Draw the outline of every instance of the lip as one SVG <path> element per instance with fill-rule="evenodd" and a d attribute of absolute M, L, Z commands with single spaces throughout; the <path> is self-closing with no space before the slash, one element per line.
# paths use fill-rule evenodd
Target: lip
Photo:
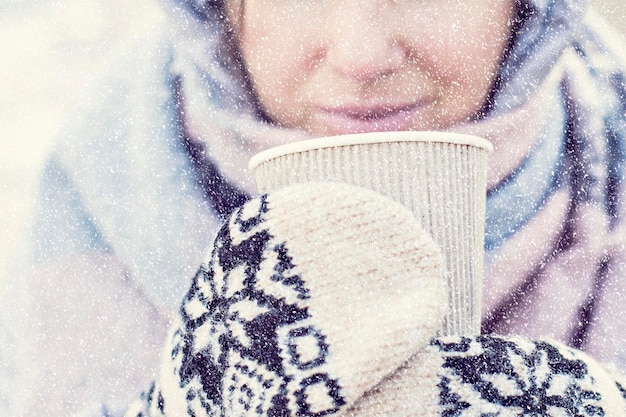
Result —
<path fill-rule="evenodd" d="M 409 130 L 413 122 L 415 115 L 423 108 L 425 104 L 420 102 L 405 104 L 385 104 L 363 105 L 321 106 L 318 107 L 318 114 L 322 122 L 333 132 L 337 134 L 344 134 L 374 132 L 393 131 Z"/>

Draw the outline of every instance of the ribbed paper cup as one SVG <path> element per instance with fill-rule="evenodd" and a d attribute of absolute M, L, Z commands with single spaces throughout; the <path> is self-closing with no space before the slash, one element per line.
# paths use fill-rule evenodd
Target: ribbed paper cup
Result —
<path fill-rule="evenodd" d="M 439 132 L 382 132 L 328 137 L 298 142 L 269 149 L 254 156 L 250 161 L 250 167 L 254 171 L 259 192 L 268 192 L 291 184 L 315 181 L 345 182 L 372 189 L 397 201 L 408 207 L 441 248 L 445 263 L 445 281 L 447 286 L 449 303 L 448 315 L 440 332 L 441 335 L 477 335 L 480 331 L 486 186 L 486 163 L 493 146 L 484 139 L 467 135 Z"/>

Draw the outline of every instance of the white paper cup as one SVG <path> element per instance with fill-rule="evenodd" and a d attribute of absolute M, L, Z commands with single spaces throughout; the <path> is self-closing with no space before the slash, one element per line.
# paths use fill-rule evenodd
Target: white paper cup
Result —
<path fill-rule="evenodd" d="M 448 313 L 440 335 L 477 335 L 480 331 L 486 186 L 486 162 L 492 146 L 487 140 L 473 136 L 441 132 L 380 132 L 329 137 L 293 143 L 269 149 L 254 156 L 250 161 L 250 167 L 254 172 L 259 192 L 268 192 L 295 183 L 318 181 L 344 182 L 372 189 L 397 201 L 408 207 L 441 248 L 446 268 L 444 277 L 448 292 Z"/>

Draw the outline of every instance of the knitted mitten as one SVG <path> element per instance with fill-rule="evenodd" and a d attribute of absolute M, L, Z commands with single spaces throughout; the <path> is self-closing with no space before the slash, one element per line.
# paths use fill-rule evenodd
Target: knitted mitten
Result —
<path fill-rule="evenodd" d="M 617 417 L 626 415 L 626 381 L 622 376 L 608 370 L 586 354 L 555 341 L 531 340 L 517 336 L 482 335 L 473 337 L 449 336 L 433 339 L 430 346 L 414 355 L 411 360 L 399 368 L 372 391 L 341 413 L 346 416 L 389 417 L 415 417 L 419 416 L 466 417 Z"/>
<path fill-rule="evenodd" d="M 127 416 L 320 416 L 332 415 L 377 416 L 575 416 L 626 415 L 622 385 L 585 355 L 558 344 L 492 336 L 435 338 L 447 307 L 439 250 L 406 208 L 372 191 L 343 184 L 315 183 L 294 185 L 250 201 L 235 212 L 217 236 L 214 247 L 192 282 L 172 331 L 160 373 L 149 391 L 128 410 Z"/>
<path fill-rule="evenodd" d="M 355 401 L 400 366 L 414 353 L 425 348 L 441 324 L 446 307 L 439 250 L 405 207 L 373 191 L 344 184 L 314 183 L 295 185 L 250 201 L 235 212 L 218 234 L 213 250 L 195 277 L 181 308 L 179 322 L 175 324 L 162 369 L 153 391 L 147 394 L 152 403 L 151 414 L 172 416 L 245 415 L 323 415 L 335 413 Z"/>

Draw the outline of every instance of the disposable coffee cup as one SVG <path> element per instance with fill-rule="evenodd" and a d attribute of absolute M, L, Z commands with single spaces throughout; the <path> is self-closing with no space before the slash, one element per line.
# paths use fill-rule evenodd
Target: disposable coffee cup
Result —
<path fill-rule="evenodd" d="M 255 175 L 259 193 L 270 192 L 295 183 L 327 181 L 348 183 L 374 190 L 408 207 L 441 249 L 444 260 L 444 280 L 448 295 L 448 313 L 439 333 L 443 335 L 478 335 L 480 331 L 484 244 L 484 231 L 486 192 L 486 167 L 488 154 L 492 151 L 492 145 L 487 140 L 474 136 L 441 132 L 379 132 L 328 137 L 297 142 L 272 148 L 253 156 L 249 164 Z"/>

